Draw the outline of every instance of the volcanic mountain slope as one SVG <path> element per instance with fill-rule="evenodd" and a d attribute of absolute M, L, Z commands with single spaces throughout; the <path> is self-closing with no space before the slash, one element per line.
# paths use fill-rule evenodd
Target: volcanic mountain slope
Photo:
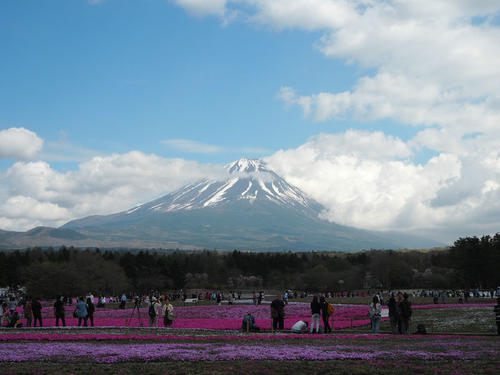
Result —
<path fill-rule="evenodd" d="M 227 178 L 223 180 L 204 180 L 190 185 L 156 200 L 117 214 L 105 216 L 93 216 L 67 223 L 62 228 L 76 231 L 88 237 L 124 242 L 128 239 L 137 241 L 154 242 L 166 247 L 183 247 L 202 248 L 264 250 L 357 250 L 365 248 L 400 248 L 406 246 L 399 241 L 393 241 L 380 234 L 339 225 L 320 219 L 319 216 L 323 207 L 269 169 L 262 161 L 243 158 L 227 165 Z"/>
<path fill-rule="evenodd" d="M 0 247 L 59 245 L 140 248 L 166 248 L 213 249 L 230 250 L 235 249 L 260 251 L 267 250 L 290 250 L 294 251 L 331 250 L 349 251 L 373 248 L 431 247 L 439 244 L 413 237 L 366 231 L 340 225 L 319 218 L 323 207 L 269 169 L 263 161 L 243 158 L 226 166 L 227 178 L 219 180 L 206 179 L 190 185 L 156 200 L 116 214 L 101 216 L 92 216 L 70 222 L 59 228 L 37 228 L 24 233 L 10 232 L 0 233 Z"/>

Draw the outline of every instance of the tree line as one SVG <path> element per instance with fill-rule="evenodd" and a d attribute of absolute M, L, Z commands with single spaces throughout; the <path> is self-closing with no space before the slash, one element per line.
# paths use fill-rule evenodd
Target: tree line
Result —
<path fill-rule="evenodd" d="M 496 288 L 500 283 L 500 233 L 493 236 L 459 238 L 450 248 L 424 251 L 386 250 L 373 250 L 354 253 L 322 252 L 295 253 L 289 252 L 258 253 L 235 250 L 231 252 L 203 251 L 164 251 L 156 250 L 116 251 L 93 249 L 82 250 L 63 247 L 56 249 L 29 248 L 25 250 L 7 251 L 0 252 L 0 286 L 25 286 L 30 294 L 42 297 L 52 297 L 58 294 L 73 296 L 90 292 L 106 295 L 118 295 L 124 292 L 133 293 L 146 293 L 152 290 L 206 289 L 247 290 L 262 288 L 325 291 L 356 290 L 370 288 L 392 289 L 405 288 Z"/>

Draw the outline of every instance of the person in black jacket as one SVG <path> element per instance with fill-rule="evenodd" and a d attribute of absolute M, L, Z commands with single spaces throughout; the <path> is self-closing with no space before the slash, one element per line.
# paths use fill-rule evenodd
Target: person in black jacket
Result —
<path fill-rule="evenodd" d="M 400 314 L 401 330 L 401 334 L 408 334 L 409 328 L 410 318 L 412 314 L 412 311 L 411 304 L 408 300 L 408 294 L 404 292 L 403 298 L 404 298 L 402 302 L 400 302 L 399 308 Z"/>
<path fill-rule="evenodd" d="M 391 296 L 388 303 L 389 315 L 390 323 L 393 335 L 398 333 L 398 328 L 399 316 L 397 304 L 393 293 Z"/>
<path fill-rule="evenodd" d="M 64 306 L 63 297 L 59 296 L 58 295 L 54 304 L 54 313 L 56 320 L 56 326 L 59 326 L 59 320 L 61 320 L 64 327 L 66 326 L 65 321 L 65 310 Z"/>
<path fill-rule="evenodd" d="M 95 306 L 92 299 L 91 298 L 87 298 L 86 302 L 87 304 L 88 320 L 89 318 L 91 327 L 95 326 L 94 325 L 94 316 Z"/>
<path fill-rule="evenodd" d="M 273 320 L 272 328 L 274 332 L 275 331 L 284 329 L 284 314 L 285 316 L 284 308 L 285 304 L 281 299 L 279 296 L 271 302 L 271 316 Z"/>
<path fill-rule="evenodd" d="M 315 295 L 311 303 L 311 308 L 312 320 L 310 328 L 310 332 L 313 333 L 314 329 L 314 325 L 316 322 L 316 333 L 319 333 L 320 326 L 320 322 L 321 306 L 317 296 Z"/>
<path fill-rule="evenodd" d="M 37 319 L 41 328 L 43 326 L 42 321 L 42 317 L 41 313 L 42 307 L 38 299 L 38 298 L 34 297 L 32 301 L 33 322 L 33 327 L 36 327 Z"/>
<path fill-rule="evenodd" d="M 327 333 L 331 332 L 332 330 L 329 323 L 329 318 L 330 316 L 328 312 L 328 302 L 326 301 L 324 296 L 321 296 L 320 299 L 321 313 L 324 326 L 324 332 Z"/>

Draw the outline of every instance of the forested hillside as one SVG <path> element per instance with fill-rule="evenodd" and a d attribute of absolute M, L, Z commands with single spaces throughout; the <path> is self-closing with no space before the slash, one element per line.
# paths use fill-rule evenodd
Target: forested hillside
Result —
<path fill-rule="evenodd" d="M 367 251 L 355 253 L 255 253 L 235 251 L 224 253 L 213 251 L 186 252 L 180 251 L 102 251 L 98 249 L 79 250 L 72 248 L 47 249 L 33 248 L 22 251 L 0 252 L 0 286 L 22 285 L 27 287 L 29 293 L 48 298 L 57 294 L 76 295 L 92 291 L 98 294 L 116 295 L 125 292 L 145 293 L 151 290 L 173 290 L 195 288 L 221 289 L 286 288 L 313 291 L 332 291 L 368 288 L 496 288 L 500 283 L 500 233 L 493 236 L 459 238 L 450 249 L 422 251 Z"/>

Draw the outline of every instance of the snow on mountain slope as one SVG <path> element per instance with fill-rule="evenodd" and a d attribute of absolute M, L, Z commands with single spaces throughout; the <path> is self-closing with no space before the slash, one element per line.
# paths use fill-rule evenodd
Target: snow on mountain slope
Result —
<path fill-rule="evenodd" d="M 225 179 L 199 181 L 153 201 L 119 213 L 101 216 L 91 216 L 69 222 L 58 229 L 69 229 L 84 236 L 85 240 L 76 240 L 66 243 L 87 243 L 111 246 L 138 248 L 144 247 L 187 248 L 194 249 L 201 248 L 264 250 L 291 250 L 298 251 L 321 250 L 357 250 L 371 248 L 392 248 L 409 247 L 415 240 L 404 236 L 395 241 L 388 235 L 343 226 L 326 221 L 320 217 L 323 207 L 278 176 L 260 160 L 242 159 L 226 165 L 227 175 Z"/>
<path fill-rule="evenodd" d="M 265 166 L 265 162 L 259 160 L 242 158 L 225 166 L 229 176 L 224 181 L 210 180 L 204 180 L 187 186 L 173 193 L 167 195 L 152 202 L 130 209 L 127 213 L 131 214 L 139 211 L 150 210 L 162 213 L 222 206 L 228 203 L 238 201 L 246 201 L 251 204 L 258 202 L 271 202 L 280 206 L 308 211 L 312 210 L 319 213 L 320 209 L 317 203 L 306 196 L 297 188 L 291 185 Z"/>

